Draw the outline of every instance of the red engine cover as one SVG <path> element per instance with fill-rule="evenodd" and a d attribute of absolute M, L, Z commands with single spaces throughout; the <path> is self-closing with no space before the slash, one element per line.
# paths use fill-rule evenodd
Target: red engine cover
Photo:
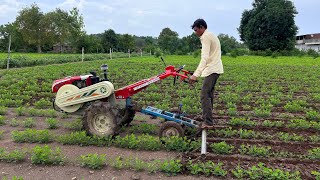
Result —
<path fill-rule="evenodd" d="M 86 80 L 86 86 L 91 85 L 91 83 L 90 78 L 87 78 L 93 75 L 84 75 L 86 76 L 81 76 L 67 77 L 62 79 L 56 80 L 53 82 L 52 88 L 52 92 L 55 93 L 59 90 L 59 88 L 63 86 L 64 85 L 68 84 L 72 84 L 74 81 L 85 80 Z"/>

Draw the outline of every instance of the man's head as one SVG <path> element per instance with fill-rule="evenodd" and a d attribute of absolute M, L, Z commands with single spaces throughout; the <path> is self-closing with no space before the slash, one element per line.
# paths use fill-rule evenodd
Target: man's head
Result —
<path fill-rule="evenodd" d="M 196 35 L 200 37 L 204 32 L 207 28 L 207 26 L 206 22 L 202 19 L 197 19 L 193 24 L 191 27 L 195 32 Z"/>

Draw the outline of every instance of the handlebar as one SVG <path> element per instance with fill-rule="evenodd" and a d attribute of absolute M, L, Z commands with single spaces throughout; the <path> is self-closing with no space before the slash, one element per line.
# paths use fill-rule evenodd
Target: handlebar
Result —
<path fill-rule="evenodd" d="M 193 72 L 191 71 L 184 70 L 185 65 L 183 65 L 178 68 L 174 70 L 178 73 L 180 73 L 181 71 L 185 74 L 184 75 L 188 76 L 189 75 L 193 75 Z M 181 77 L 181 81 L 186 83 L 190 84 L 189 81 L 185 80 L 188 79 L 189 79 L 189 77 L 185 79 L 182 79 Z M 173 85 L 177 84 L 176 83 L 176 79 L 178 79 L 178 76 L 175 76 L 174 79 Z M 197 80 L 196 82 L 198 82 Z"/>

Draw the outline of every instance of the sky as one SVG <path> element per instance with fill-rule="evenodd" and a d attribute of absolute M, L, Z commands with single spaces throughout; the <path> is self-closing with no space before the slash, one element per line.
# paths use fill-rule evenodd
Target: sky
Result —
<path fill-rule="evenodd" d="M 162 29 L 168 27 L 179 34 L 180 38 L 194 33 L 190 27 L 196 19 L 202 18 L 207 22 L 208 30 L 218 35 L 219 33 L 227 34 L 234 37 L 238 40 L 240 39 L 237 29 L 239 27 L 242 13 L 245 9 L 252 9 L 252 4 L 253 0 L 177 0 L 0 0 L 0 25 L 2 25 L 13 22 L 21 9 L 26 7 L 30 7 L 32 3 L 36 3 L 43 13 L 52 11 L 58 8 L 68 11 L 77 6 L 84 19 L 85 31 L 89 34 L 93 34 L 102 33 L 106 30 L 113 29 L 116 33 L 123 34 L 127 33 L 133 35 L 158 37 Z M 319 14 L 320 0 L 292 0 L 298 12 L 295 18 L 296 24 L 299 28 L 298 35 L 320 33 L 320 25 L 318 19 Z"/>

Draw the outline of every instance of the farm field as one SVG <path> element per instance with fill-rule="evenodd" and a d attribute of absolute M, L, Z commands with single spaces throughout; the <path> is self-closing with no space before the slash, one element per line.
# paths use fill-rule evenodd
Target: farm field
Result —
<path fill-rule="evenodd" d="M 109 64 L 108 77 L 117 89 L 140 80 L 162 73 L 165 67 L 159 58 L 149 57 L 78 62 L 5 70 L 0 70 L 0 168 L 0 178 L 47 179 L 113 179 L 196 179 L 200 177 L 204 179 L 222 178 L 233 179 L 320 179 L 320 60 L 307 57 L 280 57 L 276 58 L 266 57 L 244 56 L 235 58 L 223 57 L 225 73 L 221 75 L 216 86 L 213 114 L 218 126 L 208 131 L 208 154 L 204 157 L 200 157 L 200 140 L 196 138 L 170 138 L 158 139 L 157 134 L 161 120 L 153 119 L 138 113 L 131 126 L 122 129 L 120 135 L 113 139 L 92 137 L 87 136 L 81 129 L 81 115 L 68 115 L 53 111 L 51 99 L 55 97 L 51 90 L 52 81 L 68 76 L 84 75 L 93 70 L 100 74 L 100 64 Z M 173 87 L 173 78 L 167 78 L 160 83 L 152 84 L 144 91 L 132 96 L 137 109 L 150 105 L 168 111 L 182 103 L 182 110 L 193 118 L 201 113 L 199 97 L 202 79 L 192 87 L 185 83 L 178 83 Z M 169 56 L 164 58 L 167 65 L 186 65 L 185 69 L 194 71 L 200 59 L 189 56 Z M 188 135 L 194 136 L 195 130 L 190 129 Z"/>

